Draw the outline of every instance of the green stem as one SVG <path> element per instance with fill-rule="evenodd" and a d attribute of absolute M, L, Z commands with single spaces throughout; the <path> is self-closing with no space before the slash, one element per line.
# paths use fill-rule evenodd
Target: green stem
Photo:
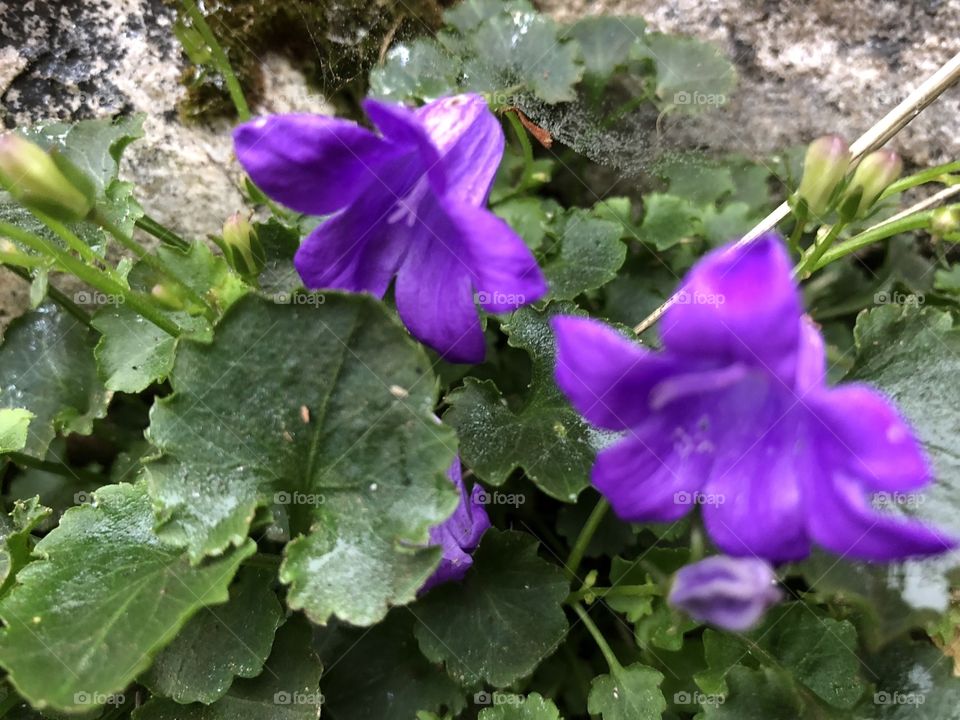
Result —
<path fill-rule="evenodd" d="M 101 214 L 95 213 L 93 220 L 111 234 L 117 241 L 154 271 L 175 283 L 184 291 L 184 296 L 196 305 L 206 310 L 212 319 L 214 312 L 206 300 L 184 282 L 177 273 L 158 257 L 150 253 L 135 240 L 124 232 L 107 218 Z"/>
<path fill-rule="evenodd" d="M 606 598 L 613 597 L 648 597 L 659 596 L 663 594 L 659 585 L 647 584 L 645 585 L 628 585 L 608 587 L 601 587 L 583 588 L 570 594 L 564 601 L 568 604 L 574 604 L 582 601 L 588 597 Z"/>
<path fill-rule="evenodd" d="M 566 573 L 571 580 L 576 579 L 578 569 L 588 546 L 599 525 L 609 508 L 609 502 L 602 496 L 592 511 L 577 538 L 566 563 Z"/>
<path fill-rule="evenodd" d="M 9 453 L 8 456 L 11 461 L 18 465 L 35 469 L 65 477 L 72 478 L 87 482 L 93 482 L 99 485 L 104 483 L 105 478 L 101 475 L 85 470 L 72 468 L 62 463 L 41 460 L 19 453 Z"/>
<path fill-rule="evenodd" d="M 937 181 L 945 175 L 956 172 L 960 172 L 960 161 L 952 162 L 933 167 L 900 179 L 895 182 L 890 184 L 878 198 L 878 202 L 892 195 L 925 183 Z"/>
<path fill-rule="evenodd" d="M 191 20 L 194 27 L 200 34 L 204 41 L 209 47 L 214 64 L 223 77 L 232 101 L 236 109 L 238 117 L 241 122 L 248 120 L 252 116 L 241 86 L 224 51 L 211 30 L 204 16 L 197 6 L 194 0 L 182 0 L 183 6 Z"/>
<path fill-rule="evenodd" d="M 57 220 L 44 214 L 34 211 L 30 211 L 65 242 L 69 248 L 76 252 L 87 264 L 98 264 L 102 259 L 93 250 L 89 245 L 82 240 L 64 224 Z"/>
<path fill-rule="evenodd" d="M 8 267 L 31 268 L 43 267 L 48 262 L 42 258 L 19 253 L 11 253 L 0 251 L 0 263 Z"/>
<path fill-rule="evenodd" d="M 788 240 L 788 246 L 790 250 L 801 258 L 803 253 L 800 243 L 806 224 L 808 212 L 806 202 L 801 201 L 795 213 L 795 225 L 791 234 Z"/>
<path fill-rule="evenodd" d="M 591 635 L 602 653 L 612 673 L 622 672 L 623 668 L 604 637 L 581 604 L 577 603 L 571 605 Z"/>
<path fill-rule="evenodd" d="M 154 219 L 145 214 L 136 221 L 136 226 L 158 239 L 162 242 L 166 244 L 181 250 L 185 250 L 189 248 L 189 243 L 171 230 L 167 228 Z"/>
<path fill-rule="evenodd" d="M 533 150 L 527 132 L 519 118 L 515 112 L 508 112 L 507 117 L 511 125 L 520 144 L 524 162 L 524 168 L 516 192 L 522 192 L 529 186 L 533 171 L 533 165 L 534 161 Z"/>
<path fill-rule="evenodd" d="M 78 320 L 91 329 L 95 329 L 92 324 L 89 315 L 72 301 L 67 295 L 51 284 L 48 284 L 47 293 L 50 298 Z M 19 277 L 28 282 L 32 282 L 33 279 L 28 271 L 21 267 L 13 265 L 3 265 L 9 270 Z"/>
<path fill-rule="evenodd" d="M 75 258 L 66 251 L 49 243 L 45 240 L 8 223 L 0 222 L 0 235 L 6 236 L 56 260 L 62 268 L 71 273 L 87 284 L 107 294 L 112 294 L 123 298 L 126 303 L 138 313 L 164 331 L 177 338 L 181 331 L 179 327 L 165 316 L 146 299 L 103 272 Z"/>
<path fill-rule="evenodd" d="M 831 227 L 826 236 L 815 243 L 797 265 L 794 270 L 794 276 L 801 279 L 808 277 L 821 259 L 836 239 L 839 234 L 846 225 L 842 220 Z"/>
<path fill-rule="evenodd" d="M 879 225 L 863 232 L 838 244 L 823 254 L 815 264 L 811 265 L 810 271 L 819 269 L 870 244 L 897 234 L 929 227 L 934 210 L 929 210 L 913 214 L 896 221 Z M 947 207 L 960 207 L 959 205 Z"/>

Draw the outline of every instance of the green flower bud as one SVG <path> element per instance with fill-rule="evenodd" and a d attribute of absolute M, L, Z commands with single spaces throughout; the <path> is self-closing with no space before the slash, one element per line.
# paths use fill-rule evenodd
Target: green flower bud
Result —
<path fill-rule="evenodd" d="M 836 135 L 828 135 L 815 140 L 809 145 L 805 158 L 802 179 L 796 195 L 806 203 L 810 212 L 815 216 L 821 216 L 827 212 L 836 189 L 847 173 L 851 159 L 850 149 L 844 139 Z"/>
<path fill-rule="evenodd" d="M 932 215 L 930 231 L 933 236 L 940 237 L 945 237 L 955 235 L 960 229 L 960 208 L 952 207 L 938 208 Z"/>
<path fill-rule="evenodd" d="M 265 256 L 264 251 L 255 231 L 247 218 L 238 211 L 228 218 L 224 224 L 221 239 L 218 244 L 228 262 L 241 276 L 250 277 L 258 275 L 265 265 Z"/>
<path fill-rule="evenodd" d="M 177 311 L 182 310 L 187 306 L 182 296 L 177 290 L 166 284 L 158 283 L 151 288 L 150 294 L 155 301 L 159 304 L 167 309 Z"/>
<path fill-rule="evenodd" d="M 863 158 L 857 167 L 840 203 L 840 214 L 847 219 L 861 216 L 873 205 L 884 190 L 901 175 L 903 164 L 900 156 L 892 150 L 882 149 L 873 152 Z"/>
<path fill-rule="evenodd" d="M 0 186 L 7 190 L 15 200 L 27 207 L 49 215 L 64 222 L 75 222 L 86 217 L 94 206 L 92 187 L 64 157 L 47 152 L 37 145 L 12 132 L 0 134 Z"/>

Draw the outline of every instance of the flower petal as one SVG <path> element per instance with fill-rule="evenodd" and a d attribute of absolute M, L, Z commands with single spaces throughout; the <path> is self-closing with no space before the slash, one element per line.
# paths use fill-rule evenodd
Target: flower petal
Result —
<path fill-rule="evenodd" d="M 909 557 L 944 553 L 957 547 L 957 540 L 918 521 L 898 518 L 875 511 L 866 498 L 863 487 L 855 478 L 835 473 L 832 477 L 821 475 L 816 482 L 816 505 L 829 508 L 829 512 L 818 512 L 816 506 L 811 508 L 808 521 L 810 535 L 819 544 L 838 555 L 880 562 L 886 562 Z"/>
<path fill-rule="evenodd" d="M 348 205 L 376 181 L 385 165 L 401 156 L 411 155 L 413 148 L 390 143 L 354 123 L 321 115 L 291 114 L 259 118 L 239 125 L 234 131 L 234 142 L 238 159 L 253 181 L 270 197 L 299 212 L 315 215 L 326 215 Z"/>
<path fill-rule="evenodd" d="M 815 448 L 804 431 L 802 412 L 788 412 L 789 404 L 772 397 L 761 403 L 744 399 L 764 391 L 745 381 L 736 393 L 729 393 L 711 419 L 711 423 L 723 430 L 716 439 L 718 455 L 705 488 L 703 515 L 705 526 L 712 540 L 727 554 L 738 556 L 757 556 L 773 561 L 798 560 L 808 554 L 810 545 L 805 526 L 805 479 L 816 470 Z"/>
<path fill-rule="evenodd" d="M 427 195 L 411 218 L 409 247 L 398 273 L 396 285 L 396 305 L 401 318 L 414 336 L 440 353 L 443 358 L 451 362 L 477 363 L 485 357 L 485 339 L 473 298 L 474 279 L 468 265 L 469 253 L 459 235 L 459 229 L 433 196 Z"/>
<path fill-rule="evenodd" d="M 826 358 L 822 336 L 810 316 L 804 315 L 800 321 L 800 339 L 797 366 L 796 388 L 799 394 L 803 394 L 821 387 L 826 383 Z"/>
<path fill-rule="evenodd" d="M 755 626 L 768 608 L 782 599 L 782 595 L 776 586 L 776 576 L 773 569 L 767 562 L 753 557 L 735 558 L 723 556 L 713 556 L 683 567 L 677 572 L 668 597 L 670 604 L 683 610 L 696 619 L 708 622 L 733 631 L 743 631 Z"/>
<path fill-rule="evenodd" d="M 592 319 L 570 316 L 557 316 L 551 320 L 557 343 L 555 375 L 556 381 L 578 412 L 594 425 L 613 430 L 620 430 L 639 425 L 650 416 L 649 397 L 652 388 L 677 371 L 677 363 L 663 354 L 649 352 L 636 343 L 629 341 L 601 322 Z"/>
<path fill-rule="evenodd" d="M 776 233 L 769 233 L 743 247 L 731 246 L 713 251 L 696 264 L 685 279 L 674 303 L 667 310 L 660 323 L 660 332 L 666 350 L 688 357 L 707 357 L 719 364 L 727 364 L 738 360 L 766 368 L 792 387 L 795 380 L 800 329 L 801 308 L 789 258 Z"/>
<path fill-rule="evenodd" d="M 548 289 L 545 279 L 533 255 L 523 241 L 504 221 L 485 209 L 471 206 L 464 203 L 447 201 L 444 208 L 457 226 L 469 253 L 469 264 L 473 272 L 478 299 L 482 307 L 489 312 L 511 312 L 520 306 L 535 302 L 545 295 Z"/>
<path fill-rule="evenodd" d="M 835 448 L 835 461 L 846 472 L 862 480 L 867 487 L 878 490 L 892 491 L 916 489 L 926 484 L 931 479 L 931 468 L 921 445 L 908 425 L 889 401 L 870 387 L 859 384 L 847 384 L 817 393 L 809 403 L 824 427 L 825 442 Z"/>
<path fill-rule="evenodd" d="M 416 111 L 416 115 L 441 155 L 448 185 L 447 196 L 473 206 L 481 206 L 485 203 L 503 154 L 504 138 L 500 123 L 490 110 L 485 100 L 477 94 L 463 94 L 455 96 L 442 98 L 428 104 Z"/>
<path fill-rule="evenodd" d="M 610 503 L 618 517 L 627 522 L 662 521 L 674 521 L 691 511 L 712 459 L 712 446 L 699 434 L 695 423 L 678 415 L 678 422 L 671 433 L 668 423 L 656 421 L 628 433 L 625 439 L 599 453 L 592 471 L 591 479 L 594 486 Z"/>
<path fill-rule="evenodd" d="M 385 103 L 367 97 L 362 104 L 364 110 L 386 139 L 402 147 L 415 148 L 419 154 L 419 167 L 422 168 L 421 174 L 426 174 L 435 193 L 442 194 L 446 190 L 447 182 L 439 152 L 414 111 L 398 104 Z"/>

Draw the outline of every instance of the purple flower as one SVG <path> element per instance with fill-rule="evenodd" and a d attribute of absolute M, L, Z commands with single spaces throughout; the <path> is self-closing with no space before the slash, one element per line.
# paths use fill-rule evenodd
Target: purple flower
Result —
<path fill-rule="evenodd" d="M 914 434 L 889 401 L 864 384 L 826 387 L 824 347 L 820 334 L 803 315 L 788 256 L 775 234 L 769 234 L 744 247 L 727 247 L 711 252 L 693 267 L 660 324 L 663 352 L 649 352 L 597 321 L 566 316 L 553 319 L 558 345 L 556 380 L 578 410 L 595 426 L 627 432 L 623 440 L 598 454 L 591 480 L 624 521 L 674 521 L 701 503 L 706 531 L 723 552 L 785 561 L 804 557 L 814 542 L 838 554 L 876 561 L 939 553 L 953 548 L 956 541 L 920 522 L 875 512 L 870 499 L 873 493 L 917 490 L 930 480 L 930 465 Z"/>
<path fill-rule="evenodd" d="M 776 577 L 773 569 L 766 561 L 756 558 L 734 558 L 726 556 L 713 556 L 681 568 L 676 574 L 668 598 L 669 604 L 682 610 L 698 621 L 707 622 L 731 631 L 744 631 L 754 626 L 768 609 L 782 599 L 782 594 L 776 586 Z"/>
<path fill-rule="evenodd" d="M 255 183 L 273 198 L 299 212 L 316 215 L 334 214 L 306 237 L 294 260 L 305 285 L 313 289 L 339 289 L 382 297 L 396 275 L 395 296 L 398 313 L 413 335 L 454 362 L 480 362 L 485 355 L 485 342 L 474 299 L 488 312 L 507 312 L 542 298 L 548 287 L 533 256 L 520 237 L 484 206 L 503 152 L 504 138 L 500 124 L 479 95 L 462 95 L 439 99 L 417 110 L 367 99 L 363 107 L 381 134 L 340 119 L 314 115 L 286 115 L 261 118 L 238 126 L 234 135 L 237 156 Z"/>
<path fill-rule="evenodd" d="M 462 579 L 473 562 L 471 554 L 479 544 L 481 537 L 491 524 L 483 504 L 479 498 L 483 493 L 483 488 L 478 484 L 473 487 L 473 492 L 468 497 L 462 478 L 459 456 L 448 469 L 448 476 L 460 493 L 460 502 L 453 515 L 441 524 L 430 529 L 430 546 L 442 546 L 442 558 L 438 567 L 420 589 L 421 594 L 439 584 Z"/>

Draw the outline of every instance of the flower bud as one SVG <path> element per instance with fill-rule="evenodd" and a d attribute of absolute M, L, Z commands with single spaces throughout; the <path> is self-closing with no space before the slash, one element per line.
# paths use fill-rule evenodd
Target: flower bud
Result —
<path fill-rule="evenodd" d="M 255 231 L 247 218 L 238 211 L 228 218 L 224 224 L 222 234 L 222 239 L 218 243 L 228 262 L 239 274 L 246 277 L 259 275 L 265 263 L 265 254 Z"/>
<path fill-rule="evenodd" d="M 87 216 L 93 207 L 92 187 L 82 178 L 81 173 L 64 158 L 47 152 L 37 145 L 12 132 L 0 134 L 0 184 L 21 204 L 65 222 L 75 222 Z"/>
<path fill-rule="evenodd" d="M 725 556 L 712 556 L 682 568 L 677 572 L 668 599 L 669 604 L 684 611 L 695 619 L 732 631 L 744 631 L 754 626 L 761 618 L 768 608 L 780 601 L 782 596 L 776 585 L 776 577 L 773 569 L 766 561 L 752 557 L 737 558 Z"/>
<path fill-rule="evenodd" d="M 158 283 L 151 288 L 150 296 L 166 309 L 177 311 L 182 310 L 187 306 L 181 294 L 177 290 L 166 284 Z"/>
<path fill-rule="evenodd" d="M 815 216 L 821 216 L 829 209 L 831 199 L 836 189 L 846 175 L 851 159 L 850 149 L 844 139 L 836 135 L 828 135 L 813 141 L 809 146 L 806 153 L 802 179 L 796 195 L 806 203 L 810 212 Z"/>
<path fill-rule="evenodd" d="M 857 167 L 840 203 L 840 214 L 847 219 L 861 216 L 873 205 L 884 190 L 901 175 L 903 164 L 900 156 L 892 150 L 882 149 L 873 152 L 863 158 Z"/>
<path fill-rule="evenodd" d="M 931 220 L 930 233 L 936 237 L 951 237 L 957 234 L 960 229 L 960 208 L 954 207 L 944 207 L 936 210 L 932 215 Z"/>

